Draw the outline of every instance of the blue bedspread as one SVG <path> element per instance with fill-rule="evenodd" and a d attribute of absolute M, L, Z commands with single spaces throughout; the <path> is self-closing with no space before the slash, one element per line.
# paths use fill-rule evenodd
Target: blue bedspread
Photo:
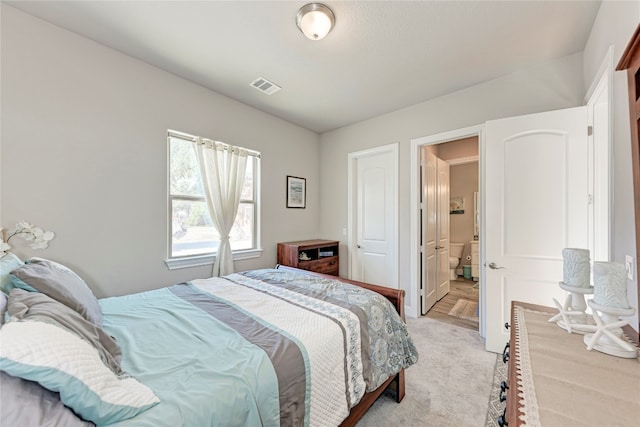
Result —
<path fill-rule="evenodd" d="M 117 339 L 124 351 L 122 366 L 124 370 L 151 388 L 160 399 L 161 403 L 134 418 L 112 425 L 144 427 L 173 426 L 279 426 L 278 386 L 274 370 L 266 354 L 227 326 L 173 293 L 167 288 L 137 294 L 100 300 L 104 316 L 104 329 Z"/>
<path fill-rule="evenodd" d="M 388 377 L 416 362 L 418 355 L 404 323 L 386 299 L 375 293 L 331 280 L 271 269 L 229 275 L 223 278 L 211 278 L 137 294 L 100 300 L 104 328 L 123 347 L 122 369 L 152 389 L 162 402 L 133 418 L 112 425 L 118 427 L 196 426 L 334 426 L 339 424 L 367 390 L 375 388 Z"/>

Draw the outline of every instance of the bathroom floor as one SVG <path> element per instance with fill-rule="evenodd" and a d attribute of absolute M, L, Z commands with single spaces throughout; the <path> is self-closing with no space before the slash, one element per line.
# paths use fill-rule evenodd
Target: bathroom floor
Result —
<path fill-rule="evenodd" d="M 458 280 L 452 280 L 450 283 L 450 292 L 433 306 L 427 313 L 425 317 L 431 318 L 450 323 L 473 330 L 479 330 L 479 323 L 475 321 L 470 320 L 448 315 L 448 314 L 459 299 L 463 299 L 471 301 L 478 302 L 479 296 L 478 282 L 465 279 L 459 275 Z"/>

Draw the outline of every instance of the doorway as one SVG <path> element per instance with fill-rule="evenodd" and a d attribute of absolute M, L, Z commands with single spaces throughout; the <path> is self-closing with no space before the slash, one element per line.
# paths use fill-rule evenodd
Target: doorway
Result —
<path fill-rule="evenodd" d="M 422 315 L 479 331 L 478 305 L 479 297 L 479 287 L 477 201 L 479 187 L 478 138 L 473 137 L 427 145 L 420 147 L 421 157 L 421 257 L 420 261 L 421 303 L 420 311 Z"/>
<path fill-rule="evenodd" d="M 419 284 L 421 283 L 422 269 L 421 259 L 422 257 L 420 236 L 421 220 L 421 208 L 419 199 L 420 189 L 419 171 L 421 148 L 433 145 L 437 145 L 449 142 L 471 138 L 477 140 L 477 150 L 475 155 L 446 155 L 451 163 L 455 156 L 458 162 L 478 161 L 482 154 L 483 144 L 482 136 L 483 126 L 479 125 L 411 140 L 411 187 L 410 191 L 411 201 L 411 256 L 410 260 L 411 270 L 411 283 L 417 284 L 410 289 L 412 304 L 407 306 L 408 313 L 417 317 L 421 317 L 420 292 Z M 481 335 L 484 327 L 483 304 L 483 284 L 482 269 L 479 270 L 477 278 L 478 286 L 476 290 L 478 294 L 477 299 L 478 329 Z M 475 205 L 473 198 L 467 200 L 469 210 L 481 212 L 482 194 L 482 176 L 481 163 L 479 163 L 478 174 L 479 196 Z M 483 261 L 482 256 L 483 252 L 482 245 L 482 218 L 478 216 L 480 226 L 477 234 L 479 238 L 478 255 L 478 265 L 482 265 Z M 457 300 L 462 298 L 452 287 L 450 297 Z M 453 308 L 454 303 L 448 302 Z M 465 262 L 467 255 L 463 255 Z M 443 305 L 442 310 L 447 310 Z M 442 300 L 448 300 L 448 296 Z M 465 296 L 475 299 L 476 297 Z"/>

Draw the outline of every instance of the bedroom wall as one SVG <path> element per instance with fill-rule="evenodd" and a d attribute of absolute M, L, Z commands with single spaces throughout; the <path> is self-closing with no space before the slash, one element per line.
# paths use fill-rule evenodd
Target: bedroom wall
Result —
<path fill-rule="evenodd" d="M 83 276 L 98 297 L 125 294 L 168 285 L 193 278 L 210 276 L 211 266 L 169 271 L 164 262 L 167 255 L 167 128 L 218 139 L 262 152 L 262 245 L 264 252 L 261 257 L 235 263 L 237 270 L 274 266 L 276 259 L 276 242 L 319 236 L 319 135 L 237 102 L 192 83 L 2 4 L 1 9 L 1 179 L 0 218 L 4 227 L 11 227 L 22 218 L 57 234 L 47 250 L 32 250 L 16 241 L 16 253 L 22 257 L 41 256 L 67 264 Z M 285 175 L 307 177 L 307 209 L 285 209 Z"/>
<path fill-rule="evenodd" d="M 612 163 L 613 183 L 613 261 L 624 263 L 625 255 L 631 255 L 637 260 L 634 216 L 630 126 L 629 119 L 628 91 L 626 71 L 615 71 L 613 77 L 613 159 Z M 613 52 L 614 68 L 616 67 L 640 20 L 640 1 L 626 2 L 603 1 L 584 51 L 584 82 L 585 92 L 591 85 L 610 46 L 614 48 Z M 628 282 L 628 299 L 637 309 L 638 295 L 638 271 L 634 271 L 634 279 Z M 630 323 L 634 329 L 638 328 L 638 310 Z"/>
<path fill-rule="evenodd" d="M 410 282 L 410 223 L 409 190 L 410 184 L 409 151 L 411 139 L 483 123 L 488 120 L 582 105 L 584 90 L 581 80 L 582 72 L 582 53 L 578 53 L 546 63 L 534 65 L 526 69 L 419 104 L 321 135 L 321 174 L 323 182 L 321 189 L 321 207 L 322 237 L 341 240 L 346 243 L 341 230 L 347 226 L 347 157 L 348 153 L 399 141 L 399 224 L 399 284 L 406 292 L 407 307 L 415 307 L 416 301 L 411 301 Z M 341 274 L 346 276 L 348 271 L 348 255 L 346 245 L 342 245 L 340 266 Z M 415 315 L 415 311 L 409 311 L 407 315 Z"/>

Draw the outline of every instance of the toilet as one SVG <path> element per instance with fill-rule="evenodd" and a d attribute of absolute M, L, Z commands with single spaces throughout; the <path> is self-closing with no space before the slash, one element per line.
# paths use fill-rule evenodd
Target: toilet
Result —
<path fill-rule="evenodd" d="M 450 255 L 449 259 L 450 273 L 450 280 L 456 280 L 458 276 L 456 272 L 457 267 L 460 263 L 460 261 L 464 247 L 464 243 L 450 243 Z"/>

